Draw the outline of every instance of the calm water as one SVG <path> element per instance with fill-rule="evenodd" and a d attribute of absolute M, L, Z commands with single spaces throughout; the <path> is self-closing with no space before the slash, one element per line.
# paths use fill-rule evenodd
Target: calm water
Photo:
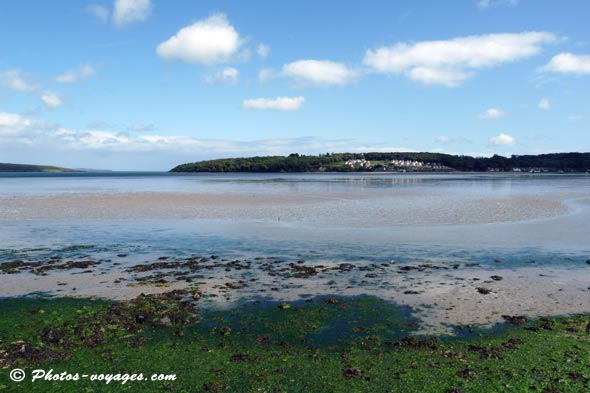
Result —
<path fill-rule="evenodd" d="M 372 295 L 407 306 L 422 320 L 421 333 L 441 333 L 458 324 L 490 324 L 502 321 L 501 315 L 551 315 L 590 312 L 590 176 L 487 174 L 422 175 L 366 174 L 312 174 L 176 175 L 157 173 L 115 173 L 52 175 L 0 175 L 0 262 L 22 261 L 48 263 L 57 256 L 59 261 L 92 260 L 99 263 L 91 270 L 75 269 L 40 275 L 34 272 L 0 275 L 0 297 L 37 293 L 128 298 L 147 290 L 161 291 L 174 286 L 190 285 L 177 274 L 193 274 L 192 280 L 203 292 L 202 307 L 224 308 L 256 299 L 296 302 L 311 296 Z M 138 274 L 128 272 L 130 266 L 165 261 L 185 261 L 212 254 L 221 258 L 206 258 L 212 266 L 219 260 L 222 264 L 190 273 L 182 269 L 165 268 Z M 136 282 L 154 273 L 165 274 L 165 286 Z M 292 273 L 293 266 L 306 266 L 316 273 L 304 278 Z M 235 259 L 247 264 L 247 269 L 224 266 Z M 245 283 L 240 289 L 228 289 L 227 282 Z M 354 268 L 342 270 L 339 265 L 346 262 Z M 482 295 L 481 286 L 491 291 Z"/>
<path fill-rule="evenodd" d="M 181 254 L 199 253 L 303 255 L 307 257 L 372 260 L 395 258 L 445 257 L 501 253 L 505 255 L 538 254 L 557 254 L 586 258 L 590 252 L 590 176 L 468 174 L 464 175 L 322 174 L 224 174 L 175 175 L 160 173 L 99 173 L 93 174 L 0 174 L 0 250 L 43 248 L 54 250 L 78 244 L 89 244 L 109 250 L 131 249 L 138 253 L 175 252 Z"/>

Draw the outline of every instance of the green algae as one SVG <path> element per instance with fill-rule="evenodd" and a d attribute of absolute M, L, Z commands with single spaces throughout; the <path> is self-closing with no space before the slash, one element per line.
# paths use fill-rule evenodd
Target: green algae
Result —
<path fill-rule="evenodd" d="M 131 302 L 119 303 L 99 300 L 59 298 L 50 299 L 26 298 L 0 300 L 0 344 L 5 368 L 0 369 L 0 390 L 38 392 L 164 391 L 293 392 L 461 392 L 528 391 L 576 392 L 588 390 L 590 381 L 590 317 L 586 315 L 537 319 L 519 325 L 490 330 L 474 329 L 475 334 L 443 339 L 413 336 L 417 321 L 409 309 L 371 297 L 319 297 L 279 307 L 282 303 L 261 302 L 231 309 L 202 312 L 192 320 L 187 307 L 191 293 L 177 293 L 173 295 L 149 296 Z M 7 374 L 14 367 L 21 367 L 28 373 L 37 368 L 72 373 L 153 373 L 176 374 L 176 381 L 147 381 L 102 383 L 88 380 L 51 382 L 26 380 L 20 383 L 11 382 Z M 29 345 L 22 357 L 5 358 L 15 342 Z M 47 331 L 60 331 L 63 339 L 54 344 L 47 340 Z M 96 341 L 83 338 L 94 337 L 100 331 L 104 339 Z M 137 322 L 137 315 L 145 316 Z"/>

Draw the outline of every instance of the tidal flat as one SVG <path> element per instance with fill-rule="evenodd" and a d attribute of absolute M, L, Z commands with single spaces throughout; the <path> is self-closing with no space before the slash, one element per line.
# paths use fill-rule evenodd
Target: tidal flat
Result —
<path fill-rule="evenodd" d="M 589 384 L 587 344 L 590 318 L 590 251 L 587 235 L 590 225 L 590 177 L 583 175 L 334 175 L 225 175 L 113 176 L 64 175 L 0 178 L 0 349 L 1 375 L 13 367 L 96 372 L 177 373 L 178 379 L 164 383 L 143 382 L 140 389 L 148 391 L 482 391 L 518 390 L 579 391 Z M 34 391 L 109 391 L 111 387 L 87 380 L 70 384 L 59 382 L 24 383 L 19 387 Z M 18 388 L 2 376 L 0 390 Z M 115 389 L 138 389 L 129 382 Z"/>

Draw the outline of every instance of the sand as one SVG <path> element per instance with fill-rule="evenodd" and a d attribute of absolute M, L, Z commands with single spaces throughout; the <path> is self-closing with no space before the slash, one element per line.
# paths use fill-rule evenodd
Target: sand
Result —
<path fill-rule="evenodd" d="M 232 193 L 184 193 L 162 192 L 114 193 L 89 193 L 37 196 L 0 197 L 0 220 L 109 220 L 170 219 L 239 219 L 288 222 L 338 226 L 343 225 L 369 227 L 487 223 L 517 221 L 556 216 L 567 212 L 564 200 L 588 196 L 582 193 L 553 193 L 542 195 L 527 194 L 506 196 L 468 196 L 451 193 L 425 194 L 415 190 L 397 190 L 393 192 L 360 190 L 356 193 L 320 192 L 266 193 L 262 192 Z"/>

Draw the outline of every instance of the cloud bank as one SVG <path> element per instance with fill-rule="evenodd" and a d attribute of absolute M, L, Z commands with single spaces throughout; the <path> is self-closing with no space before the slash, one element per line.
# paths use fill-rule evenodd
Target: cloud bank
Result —
<path fill-rule="evenodd" d="M 474 36 L 460 37 L 449 40 L 431 41 L 425 41 L 414 43 L 398 43 L 392 46 L 385 46 L 375 49 L 368 49 L 363 61 L 373 72 L 387 74 L 402 74 L 413 80 L 427 84 L 438 84 L 453 87 L 474 76 L 477 70 L 496 66 L 530 57 L 539 53 L 544 44 L 556 42 L 558 38 L 554 34 L 546 32 L 525 32 L 514 34 L 493 34 Z"/>

